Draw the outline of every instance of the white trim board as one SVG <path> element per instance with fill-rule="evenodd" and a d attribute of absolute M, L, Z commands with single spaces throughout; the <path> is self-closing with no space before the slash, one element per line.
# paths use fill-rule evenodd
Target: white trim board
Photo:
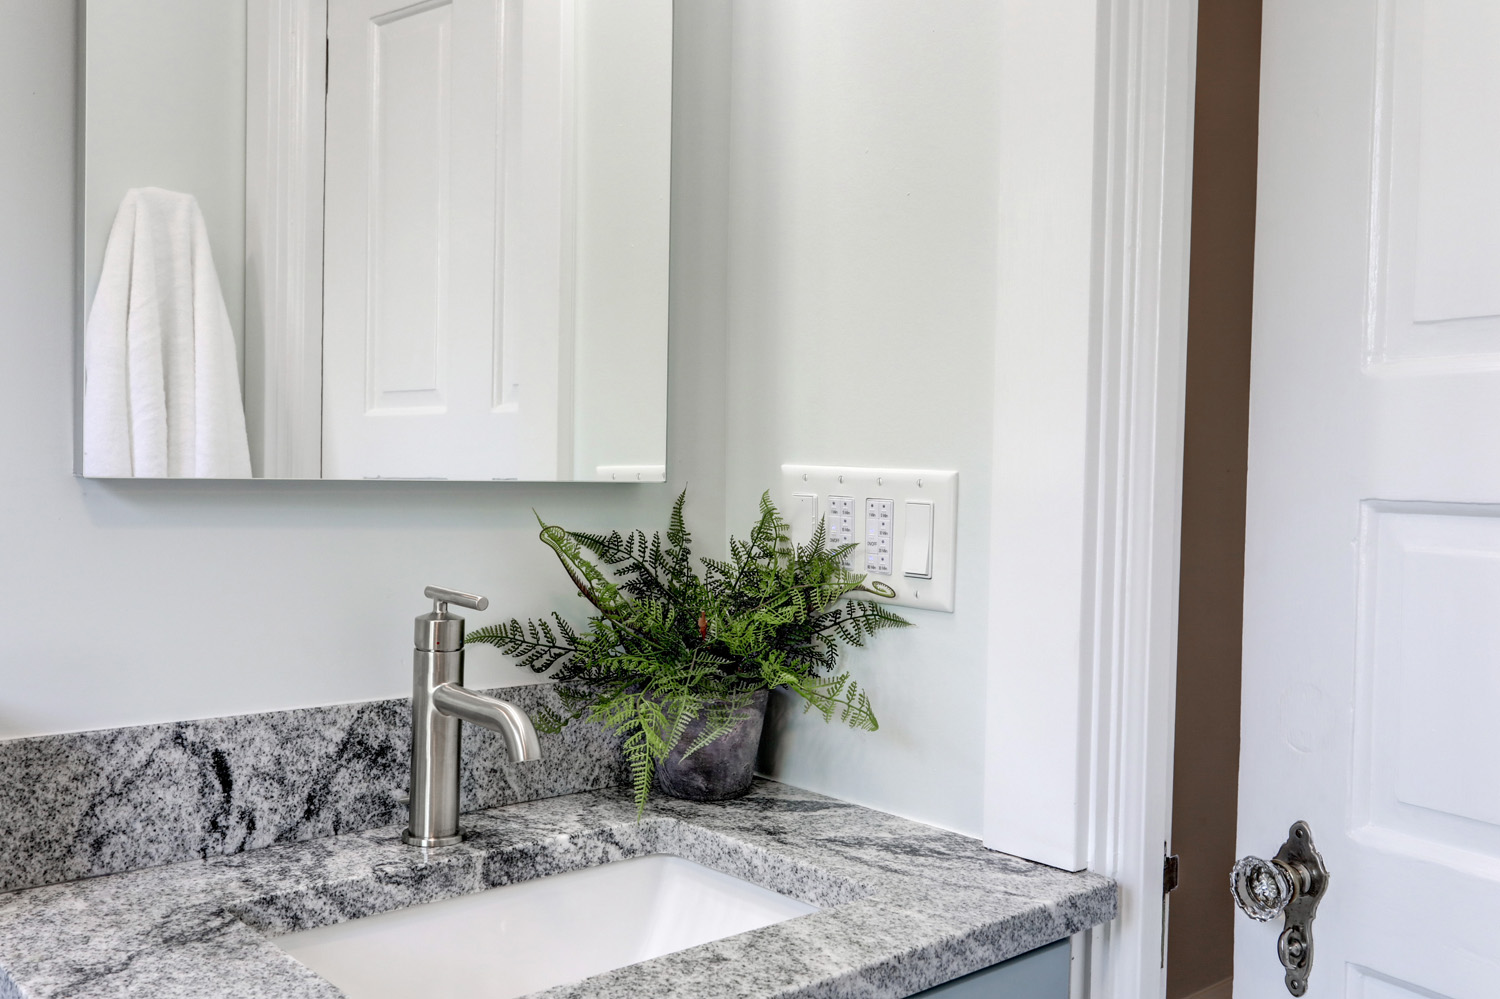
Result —
<path fill-rule="evenodd" d="M 991 506 L 990 593 L 984 840 L 991 847 L 1071 871 L 1087 864 L 1086 785 L 1088 773 L 1088 667 L 1085 629 L 1091 597 L 1089 554 L 1092 508 L 1095 321 L 1091 298 L 1095 267 L 1096 56 L 1097 6 L 1094 0 L 1060 0 L 1045 5 L 1009 0 L 1001 5 L 999 167 L 1002 174 Z"/>
<path fill-rule="evenodd" d="M 1197 0 L 1108 0 L 1104 40 L 1107 106 L 1103 177 L 1102 342 L 1100 373 L 1097 558 L 1093 664 L 1094 697 L 1089 866 L 1121 883 L 1120 916 L 1090 933 L 1091 996 L 1148 999 L 1166 994 L 1162 865 L 1170 835 L 1189 260 L 1193 123 L 1197 42 Z"/>
<path fill-rule="evenodd" d="M 247 5 L 247 106 L 245 358 L 245 404 L 254 475 L 263 478 L 319 478 L 321 474 L 324 146 L 327 0 L 267 0 Z"/>
<path fill-rule="evenodd" d="M 1075 992 L 1113 999 L 1149 999 L 1163 994 L 1161 862 L 1169 833 L 1192 137 L 1197 0 L 1062 0 L 1046 5 L 1004 0 L 1001 40 L 1001 272 L 997 336 L 984 840 L 989 846 L 1066 869 L 1090 868 L 1121 882 L 1121 916 L 1084 937 Z"/>

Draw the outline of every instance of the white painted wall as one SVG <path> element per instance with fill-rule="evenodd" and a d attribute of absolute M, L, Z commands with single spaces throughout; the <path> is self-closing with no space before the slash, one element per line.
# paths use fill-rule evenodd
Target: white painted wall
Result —
<path fill-rule="evenodd" d="M 153 186 L 195 195 L 202 210 L 231 323 L 243 358 L 245 241 L 246 83 L 246 10 L 244 0 L 87 0 L 89 120 L 84 191 L 85 221 L 86 300 L 91 302 L 110 228 L 123 195 L 131 188 Z"/>
<path fill-rule="evenodd" d="M 373 483 L 103 482 L 72 477 L 74 310 L 74 58 L 77 24 L 72 3 L 0 0 L 0 184 L 9 194 L 0 204 L 0 551 L 0 738 L 400 695 L 409 689 L 411 617 L 422 611 L 421 586 L 435 581 L 489 594 L 493 610 L 471 622 L 558 606 L 582 616 L 536 534 L 533 506 L 553 520 L 581 526 L 664 525 L 668 502 L 683 481 L 691 481 L 693 524 L 709 552 L 724 535 L 723 336 L 726 6 L 722 1 L 684 4 L 678 15 L 669 454 L 675 482 L 657 486 Z M 511 682 L 521 675 L 486 648 L 471 652 L 471 680 L 480 683 Z"/>
<path fill-rule="evenodd" d="M 869 735 L 794 712 L 774 719 L 778 738 L 762 764 L 782 780 L 975 835 L 981 826 L 987 621 L 987 552 L 997 260 L 997 4 L 989 0 L 915 4 L 892 0 L 767 0 L 736 5 L 733 33 L 729 426 L 729 529 L 747 532 L 760 491 L 777 483 L 780 462 L 958 469 L 960 476 L 956 612 L 908 612 L 917 628 L 886 635 L 846 659 L 873 701 L 882 729 Z"/>

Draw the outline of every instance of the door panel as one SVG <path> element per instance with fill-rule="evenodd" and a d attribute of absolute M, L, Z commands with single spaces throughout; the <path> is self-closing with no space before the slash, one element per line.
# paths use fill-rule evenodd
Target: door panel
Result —
<path fill-rule="evenodd" d="M 1371 222 L 1371 362 L 1378 364 L 1417 359 L 1467 358 L 1456 366 L 1500 365 L 1500 187 L 1494 183 L 1494 165 L 1500 158 L 1500 59 L 1500 8 L 1490 0 L 1389 0 L 1369 8 L 1377 23 L 1373 145 L 1374 185 Z"/>
<path fill-rule="evenodd" d="M 1351 821 L 1360 840 L 1423 860 L 1437 859 L 1485 878 L 1500 875 L 1500 781 L 1485 763 L 1500 756 L 1500 586 L 1500 518 L 1487 508 L 1367 503 L 1361 537 L 1361 640 L 1357 663 Z"/>
<path fill-rule="evenodd" d="M 546 0 L 330 0 L 326 159 L 323 474 L 326 478 L 554 479 L 568 476 L 560 450 L 561 388 L 570 382 L 561 358 L 565 153 L 573 131 L 567 95 L 570 4 Z"/>
<path fill-rule="evenodd" d="M 1266 0 L 1264 19 L 1247 531 L 1239 853 L 1266 855 L 1295 818 L 1310 822 L 1332 877 L 1314 927 L 1315 957 L 1308 994 L 1390 999 L 1411 996 L 1494 997 L 1500 978 L 1500 472 L 1500 148 L 1500 5 L 1484 0 Z M 1275 948 L 1279 924 L 1238 922 L 1234 994 L 1257 999 L 1286 996 Z"/>
<path fill-rule="evenodd" d="M 371 85 L 368 104 L 359 110 L 369 115 L 372 131 L 370 139 L 368 240 L 370 260 L 370 310 L 365 347 L 369 381 L 365 410 L 370 413 L 443 412 L 445 400 L 440 372 L 446 325 L 450 156 L 448 129 L 451 113 L 448 72 L 452 18 L 451 3 L 398 10 L 372 19 L 368 30 Z"/>
<path fill-rule="evenodd" d="M 1418 989 L 1406 983 L 1394 981 L 1372 973 L 1365 969 L 1352 966 L 1349 970 L 1347 995 L 1352 999 L 1447 999 L 1432 992 Z"/>

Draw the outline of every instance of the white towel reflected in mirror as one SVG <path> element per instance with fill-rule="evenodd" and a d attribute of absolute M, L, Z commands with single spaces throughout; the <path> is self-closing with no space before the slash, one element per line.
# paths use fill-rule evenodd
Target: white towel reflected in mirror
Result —
<path fill-rule="evenodd" d="M 86 324 L 83 475 L 95 477 L 249 477 L 251 472 L 235 342 L 199 205 L 193 195 L 143 187 L 126 193 L 108 238 L 99 284 Z"/>

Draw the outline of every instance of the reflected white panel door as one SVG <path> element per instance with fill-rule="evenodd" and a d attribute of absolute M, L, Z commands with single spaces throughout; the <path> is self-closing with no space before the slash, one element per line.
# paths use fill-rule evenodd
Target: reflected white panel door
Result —
<path fill-rule="evenodd" d="M 323 474 L 328 478 L 554 479 L 558 474 L 560 248 L 565 128 L 562 48 L 565 3 L 514 0 L 330 0 L 325 262 Z"/>
<path fill-rule="evenodd" d="M 1239 852 L 1269 856 L 1294 819 L 1309 821 L 1332 877 L 1316 921 L 1309 996 L 1478 998 L 1500 996 L 1500 4 L 1492 0 L 1266 0 L 1264 22 L 1246 569 L 1243 719 L 1239 809 Z M 1240 919 L 1235 942 L 1235 996 L 1268 999 L 1286 995 L 1275 951 L 1278 926 Z"/>

